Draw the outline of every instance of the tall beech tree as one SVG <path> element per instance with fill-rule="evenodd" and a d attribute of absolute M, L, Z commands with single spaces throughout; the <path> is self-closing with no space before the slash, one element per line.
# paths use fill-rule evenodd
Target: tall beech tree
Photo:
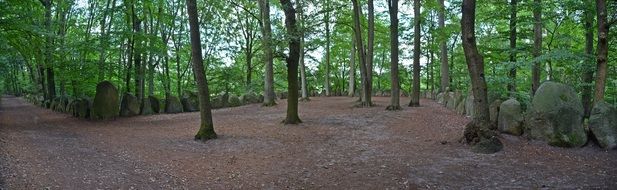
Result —
<path fill-rule="evenodd" d="M 471 122 L 465 127 L 464 137 L 468 143 L 475 145 L 485 145 L 498 144 L 502 146 L 500 141 L 495 137 L 495 133 L 490 125 L 491 125 L 489 114 L 489 105 L 487 95 L 487 87 L 484 70 L 484 61 L 482 55 L 478 52 L 475 34 L 475 24 L 476 4 L 476 0 L 463 0 L 462 9 L 461 28 L 463 48 L 471 81 L 472 92 L 474 97 L 473 101 L 474 115 Z"/>
<path fill-rule="evenodd" d="M 398 0 L 387 0 L 389 10 L 390 22 L 390 61 L 391 83 L 391 98 L 390 105 L 385 109 L 390 110 L 400 110 L 401 108 L 399 100 L 400 96 L 399 87 L 399 72 L 398 65 L 399 59 L 398 50 L 399 52 L 398 27 L 399 22 L 398 19 Z"/>
<path fill-rule="evenodd" d="M 541 0 L 534 0 L 533 8 L 534 26 L 534 38 L 533 57 L 537 59 L 537 58 L 541 56 L 542 52 L 542 36 L 543 32 L 542 30 L 543 26 L 542 19 L 542 7 Z M 540 73 L 541 69 L 539 61 L 535 60 L 532 64 L 532 84 L 531 95 L 533 96 L 538 88 L 540 84 L 540 79 L 541 75 Z"/>
<path fill-rule="evenodd" d="M 210 102 L 210 98 L 208 86 L 208 82 L 205 75 L 205 70 L 203 64 L 203 59 L 201 45 L 201 40 L 199 28 L 198 14 L 197 9 L 196 0 L 187 0 L 186 3 L 189 20 L 190 31 L 191 51 L 193 63 L 192 66 L 197 84 L 200 112 L 200 120 L 201 122 L 199 132 L 195 135 L 195 139 L 205 141 L 209 139 L 213 139 L 217 137 L 217 135 L 214 130 Z"/>
<path fill-rule="evenodd" d="M 264 52 L 264 57 L 263 55 L 265 72 L 264 83 L 264 97 L 263 106 L 271 106 L 276 105 L 275 99 L 276 97 L 274 90 L 274 80 L 273 61 L 272 38 L 272 32 L 270 18 L 270 9 L 268 0 L 258 0 L 262 22 L 261 31 L 262 29 L 262 48 Z"/>
<path fill-rule="evenodd" d="M 353 11 L 354 33 L 355 37 L 354 39 L 356 43 L 356 52 L 360 55 L 359 60 L 360 60 L 361 78 L 362 91 L 361 98 L 361 106 L 368 107 L 372 106 L 370 87 L 371 84 L 369 83 L 368 78 L 369 72 L 367 64 L 367 57 L 363 43 L 362 33 L 360 21 L 361 10 L 359 6 L 358 0 L 352 0 L 353 7 Z"/>
<path fill-rule="evenodd" d="M 447 42 L 447 38 L 443 38 L 439 43 L 440 49 L 440 62 L 441 60 L 440 71 L 441 76 L 440 85 L 440 90 L 441 92 L 445 92 L 450 86 L 450 74 L 448 60 L 448 55 L 446 43 Z M 445 30 L 445 16 L 446 8 L 445 10 L 444 0 L 438 0 L 439 5 L 438 18 L 438 26 L 442 31 Z"/>
<path fill-rule="evenodd" d="M 605 88 L 607 73 L 608 51 L 608 37 L 610 24 L 607 19 L 607 9 L 606 0 L 596 0 L 597 21 L 598 31 L 597 54 L 597 59 L 595 89 L 595 96 L 594 101 L 599 102 L 604 100 L 605 92 Z"/>
<path fill-rule="evenodd" d="M 594 72 L 593 67 L 596 63 L 594 59 L 587 59 L 586 63 L 583 67 L 583 71 L 582 78 L 583 84 L 581 96 L 584 109 L 585 116 L 587 119 L 590 115 L 592 107 L 593 107 L 592 102 L 592 88 L 593 78 Z M 591 1 L 586 1 L 585 4 L 584 16 L 585 40 L 585 52 L 589 57 L 593 57 L 594 51 L 594 26 L 593 28 L 594 22 L 593 6 Z"/>
<path fill-rule="evenodd" d="M 297 124 L 302 122 L 299 117 L 298 112 L 298 66 L 300 54 L 300 38 L 298 29 L 296 24 L 296 12 L 294 7 L 290 0 L 280 0 L 281 5 L 285 14 L 285 27 L 287 31 L 286 39 L 288 40 L 289 46 L 289 54 L 286 58 L 287 68 L 288 91 L 287 104 L 288 102 L 286 119 L 283 122 L 286 124 Z"/>
<path fill-rule="evenodd" d="M 421 4 L 421 0 L 414 0 L 414 5 L 413 3 L 414 11 L 414 46 L 413 50 L 414 54 L 413 61 L 413 76 L 412 85 L 411 100 L 409 104 L 410 107 L 416 107 L 420 106 L 420 72 L 421 66 L 420 68 L 421 44 L 421 36 L 420 12 Z"/>
<path fill-rule="evenodd" d="M 517 0 L 510 0 L 510 14 L 509 27 L 510 31 L 509 34 L 510 52 L 509 63 L 510 67 L 508 71 L 509 82 L 508 83 L 507 88 L 511 97 L 516 91 L 516 86 L 517 80 L 516 82 L 517 68 L 517 58 L 516 60 L 517 52 L 517 48 L 516 44 L 517 38 Z"/>

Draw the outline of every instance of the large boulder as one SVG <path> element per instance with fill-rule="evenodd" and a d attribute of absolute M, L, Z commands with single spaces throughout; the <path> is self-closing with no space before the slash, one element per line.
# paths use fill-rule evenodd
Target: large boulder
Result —
<path fill-rule="evenodd" d="M 74 116 L 80 118 L 88 118 L 90 117 L 91 107 L 91 102 L 89 99 L 83 98 L 79 98 L 81 99 L 77 99 L 73 105 L 74 112 Z"/>
<path fill-rule="evenodd" d="M 199 99 L 196 93 L 192 92 L 186 92 L 182 98 L 181 101 L 183 108 L 184 111 L 187 112 L 192 112 L 199 111 Z"/>
<path fill-rule="evenodd" d="M 595 137 L 602 148 L 609 149 L 613 149 L 617 148 L 617 110 L 612 106 L 604 101 L 596 102 L 591 112 L 589 120 L 589 128 L 591 132 Z"/>
<path fill-rule="evenodd" d="M 447 93 L 442 93 L 444 92 L 437 94 L 436 99 L 439 104 L 444 104 L 446 102 L 445 98 L 445 94 Z"/>
<path fill-rule="evenodd" d="M 183 110 L 182 105 L 178 97 L 174 96 L 168 95 L 166 99 L 165 100 L 165 113 L 181 113 Z"/>
<path fill-rule="evenodd" d="M 141 101 L 140 110 L 140 114 L 143 115 L 150 115 L 155 113 L 152 107 L 151 101 L 147 98 Z"/>
<path fill-rule="evenodd" d="M 447 104 L 447 108 L 452 110 L 456 110 L 457 106 L 461 103 L 463 98 L 464 98 L 462 94 L 458 92 L 451 92 Z"/>
<path fill-rule="evenodd" d="M 577 95 L 573 88 L 560 83 L 548 81 L 543 83 L 538 89 L 535 94 L 532 101 L 531 110 L 528 115 L 530 117 L 526 119 L 525 132 L 530 138 L 543 140 L 547 141 L 549 145 L 563 147 L 579 147 L 587 143 L 587 135 L 583 125 L 583 118 L 584 112 L 581 100 Z"/>
<path fill-rule="evenodd" d="M 140 114 L 140 107 L 141 105 L 138 98 L 135 96 L 129 93 L 125 93 L 122 98 L 120 112 L 120 116 L 127 117 L 138 115 Z"/>
<path fill-rule="evenodd" d="M 239 97 L 235 96 L 236 95 L 231 95 L 230 97 L 229 95 L 228 105 L 231 107 L 235 107 L 240 106 L 242 105 L 240 100 Z"/>
<path fill-rule="evenodd" d="M 466 116 L 473 117 L 475 116 L 474 102 L 474 98 L 473 94 L 469 93 L 471 94 L 466 98 L 465 103 L 465 112 Z"/>
<path fill-rule="evenodd" d="M 90 115 L 92 119 L 108 119 L 117 117 L 119 113 L 120 109 L 120 101 L 118 91 L 116 87 L 111 83 L 107 81 L 104 81 L 97 84 L 95 97 L 92 103 L 91 111 L 92 111 L 91 115 Z"/>
<path fill-rule="evenodd" d="M 278 98 L 281 99 L 287 99 L 288 94 L 285 90 L 285 92 L 280 92 L 276 93 Z"/>
<path fill-rule="evenodd" d="M 57 106 L 56 107 L 56 111 L 60 112 L 67 113 L 68 108 L 67 106 L 69 102 L 69 98 L 65 96 L 60 96 L 62 97 L 59 97 Z"/>
<path fill-rule="evenodd" d="M 257 95 L 253 93 L 248 93 L 240 96 L 240 100 L 242 103 L 243 104 L 249 104 L 262 103 L 262 100 L 264 99 L 259 99 L 261 98 Z"/>
<path fill-rule="evenodd" d="M 500 107 L 498 117 L 498 128 L 500 132 L 506 133 L 519 136 L 523 133 L 522 124 L 524 120 L 520 102 L 515 99 L 509 99 L 501 104 Z"/>
<path fill-rule="evenodd" d="M 497 123 L 499 111 L 500 110 L 500 106 L 502 103 L 502 101 L 498 99 L 496 100 L 494 100 L 489 106 L 489 115 L 491 123 L 496 125 Z"/>
<path fill-rule="evenodd" d="M 465 111 L 466 99 L 464 96 L 460 101 L 456 107 L 456 112 L 461 115 L 464 115 L 466 110 Z"/>
<path fill-rule="evenodd" d="M 154 114 L 155 113 L 160 113 L 161 109 L 161 107 L 160 102 L 158 98 L 154 96 L 148 96 L 148 100 L 150 103 L 151 108 Z"/>

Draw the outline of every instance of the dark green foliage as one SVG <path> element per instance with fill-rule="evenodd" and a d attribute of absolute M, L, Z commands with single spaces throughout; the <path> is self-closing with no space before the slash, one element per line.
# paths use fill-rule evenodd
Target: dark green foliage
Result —
<path fill-rule="evenodd" d="M 98 84 L 96 90 L 96 94 L 94 99 L 92 103 L 91 112 L 91 119 L 109 119 L 114 118 L 118 116 L 120 111 L 120 101 L 118 91 L 112 83 L 108 81 L 103 81 Z"/>

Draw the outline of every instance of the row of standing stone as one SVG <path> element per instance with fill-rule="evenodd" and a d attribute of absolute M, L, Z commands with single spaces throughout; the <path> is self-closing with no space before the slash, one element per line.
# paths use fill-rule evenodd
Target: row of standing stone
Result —
<path fill-rule="evenodd" d="M 540 86 L 531 101 L 527 110 L 523 110 L 520 102 L 513 98 L 503 101 L 499 99 L 489 100 L 490 119 L 494 127 L 501 132 L 517 136 L 524 136 L 528 138 L 546 141 L 549 145 L 561 147 L 580 147 L 586 145 L 592 138 L 601 147 L 607 149 L 617 149 L 617 111 L 614 106 L 602 101 L 595 103 L 587 124 L 584 123 L 584 111 L 581 99 L 572 87 L 557 82 L 547 81 Z M 428 92 L 423 92 L 422 97 L 434 99 L 439 103 L 456 112 L 470 117 L 474 117 L 473 100 L 473 94 L 466 95 L 460 92 L 446 92 L 442 93 Z"/>

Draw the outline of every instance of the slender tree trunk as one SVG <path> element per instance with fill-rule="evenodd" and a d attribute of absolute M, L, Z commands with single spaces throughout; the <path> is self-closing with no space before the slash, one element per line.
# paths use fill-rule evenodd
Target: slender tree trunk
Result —
<path fill-rule="evenodd" d="M 46 80 L 47 88 L 46 86 L 47 94 L 47 100 L 52 100 L 55 96 L 55 80 L 52 59 L 53 40 L 51 35 L 52 31 L 51 22 L 52 0 L 42 0 L 43 5 L 45 8 L 45 30 L 49 33 L 45 35 L 45 58 L 44 56 L 45 64 Z"/>
<path fill-rule="evenodd" d="M 584 113 L 585 118 L 589 118 L 593 106 L 592 103 L 592 90 L 594 70 L 593 69 L 594 62 L 591 58 L 586 63 L 583 68 L 584 69 L 582 78 L 583 82 L 582 93 L 582 101 L 584 109 Z M 594 52 L 594 33 L 593 35 L 594 30 L 593 26 L 594 18 L 592 4 L 591 2 L 587 1 L 587 5 L 584 12 L 585 20 L 585 25 L 584 23 L 585 31 L 585 51 L 588 56 L 592 57 Z"/>
<path fill-rule="evenodd" d="M 355 51 L 355 40 L 353 36 L 352 35 L 352 40 L 350 54 L 350 65 L 348 87 L 348 96 L 353 97 L 355 96 L 355 84 L 355 71 L 356 73 L 355 66 L 356 68 L 355 63 L 356 58 Z"/>
<path fill-rule="evenodd" d="M 399 23 L 398 18 L 398 0 L 388 0 L 388 4 L 390 19 L 390 56 L 391 90 L 391 99 L 390 104 L 387 108 L 387 110 L 400 110 L 401 108 L 399 100 L 400 99 L 399 80 L 399 70 L 398 66 L 399 60 L 399 53 L 398 26 Z"/>
<path fill-rule="evenodd" d="M 421 33 L 420 26 L 421 28 L 420 21 L 420 12 L 421 0 L 414 0 L 414 48 L 413 71 L 413 80 L 411 100 L 409 104 L 410 107 L 416 107 L 420 106 L 420 101 L 419 97 L 420 91 L 420 58 L 421 54 L 420 45 L 420 37 Z"/>
<path fill-rule="evenodd" d="M 538 58 L 542 53 L 542 32 L 543 34 L 542 27 L 542 5 L 541 0 L 534 0 L 533 14 L 534 20 L 534 44 L 533 57 Z M 531 95 L 533 96 L 537 90 L 540 84 L 540 75 L 541 67 L 539 62 L 534 61 L 532 67 L 532 91 Z"/>
<path fill-rule="evenodd" d="M 297 35 L 299 34 L 296 23 L 296 12 L 290 0 L 280 0 L 281 5 L 283 8 L 285 15 L 285 25 L 289 41 L 289 55 L 286 59 L 288 70 L 288 74 L 287 78 L 288 82 L 287 115 L 284 121 L 285 124 L 297 124 L 302 122 L 298 115 L 298 67 L 300 52 L 300 37 Z"/>
<path fill-rule="evenodd" d="M 440 57 L 441 65 L 440 70 L 441 76 L 440 83 L 440 90 L 441 92 L 445 92 L 450 86 L 450 78 L 448 60 L 448 54 L 446 44 L 448 38 L 443 38 L 440 42 Z M 445 9 L 444 0 L 439 0 L 439 4 L 438 19 L 438 25 L 441 30 L 444 30 L 445 26 Z"/>
<path fill-rule="evenodd" d="M 362 92 L 361 99 L 362 101 L 361 106 L 368 107 L 373 106 L 370 97 L 371 95 L 369 90 L 371 85 L 368 80 L 368 70 L 366 62 L 367 62 L 367 55 L 363 52 L 365 52 L 363 44 L 361 29 L 360 18 L 361 12 L 360 8 L 358 4 L 358 0 L 352 0 L 353 6 L 354 31 L 356 43 L 356 51 L 360 56 L 359 61 L 360 59 L 361 78 Z"/>
<path fill-rule="evenodd" d="M 258 0 L 262 21 L 262 41 L 264 53 L 265 70 L 264 91 L 264 106 L 271 106 L 276 105 L 275 98 L 274 87 L 273 58 L 271 39 L 271 33 L 272 33 L 270 21 L 270 15 L 269 0 Z"/>
<path fill-rule="evenodd" d="M 330 1 L 326 0 L 325 7 L 326 11 L 324 19 L 325 26 L 326 40 L 326 70 L 325 83 L 324 87 L 326 92 L 325 96 L 331 96 L 330 81 L 330 69 L 331 65 L 330 60 L 330 21 L 330 13 L 329 2 Z"/>
<path fill-rule="evenodd" d="M 205 75 L 205 70 L 203 65 L 203 61 L 199 28 L 198 15 L 197 11 L 196 0 L 187 0 L 187 12 L 189 17 L 190 35 L 192 54 L 192 66 L 195 76 L 197 84 L 199 101 L 201 122 L 199 132 L 195 135 L 195 139 L 204 141 L 209 139 L 213 139 L 217 137 L 217 135 L 214 130 L 210 102 L 210 98 L 207 79 Z"/>
<path fill-rule="evenodd" d="M 516 28 L 517 18 L 517 0 L 511 0 L 510 5 L 511 14 L 510 17 L 510 25 L 509 23 L 510 31 L 510 67 L 508 77 L 509 75 L 509 81 L 507 86 L 509 93 L 510 91 L 510 96 L 513 96 L 516 92 L 516 76 L 517 72 L 516 57 L 516 53 L 517 49 L 516 48 L 517 32 Z"/>
<path fill-rule="evenodd" d="M 367 37 L 366 62 L 366 71 L 367 77 L 366 77 L 368 85 L 365 87 L 369 88 L 367 90 L 366 102 L 372 105 L 371 97 L 373 93 L 373 73 L 374 51 L 375 28 L 374 0 L 368 0 L 368 33 Z"/>
<path fill-rule="evenodd" d="M 305 51 L 304 47 L 305 43 L 305 34 L 304 5 L 302 0 L 298 0 L 298 16 L 300 23 L 300 31 L 299 31 L 301 39 L 300 40 L 300 59 L 299 64 L 300 68 L 301 88 L 301 100 L 305 101 L 309 101 L 310 100 L 308 90 L 306 74 L 306 67 L 304 62 L 305 58 Z"/>
<path fill-rule="evenodd" d="M 594 102 L 599 102 L 604 100 L 605 88 L 607 69 L 608 43 L 609 25 L 607 19 L 607 13 L 606 0 L 596 0 L 597 19 L 598 25 L 598 31 L 597 54 L 597 68 L 595 88 L 595 95 Z"/>

